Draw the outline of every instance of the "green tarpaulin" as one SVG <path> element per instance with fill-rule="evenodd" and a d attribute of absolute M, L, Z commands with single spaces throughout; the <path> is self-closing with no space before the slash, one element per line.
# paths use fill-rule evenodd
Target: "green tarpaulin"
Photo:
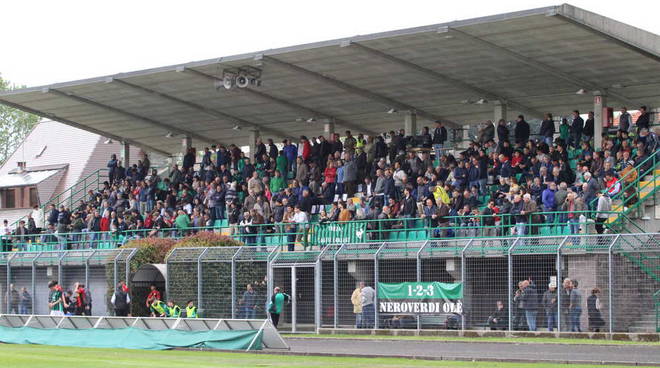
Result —
<path fill-rule="evenodd" d="M 119 348 L 153 350 L 163 350 L 177 348 L 201 348 L 235 350 L 247 350 L 253 340 L 255 340 L 250 350 L 262 350 L 262 332 L 257 330 L 229 331 L 214 330 L 206 331 L 160 330 L 145 330 L 137 328 L 103 329 L 46 329 L 27 327 L 10 328 L 0 326 L 0 342 L 16 344 L 34 344 L 102 348 Z"/>

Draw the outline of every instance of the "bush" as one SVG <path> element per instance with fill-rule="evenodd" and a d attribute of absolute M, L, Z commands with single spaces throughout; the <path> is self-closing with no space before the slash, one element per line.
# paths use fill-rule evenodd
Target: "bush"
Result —
<path fill-rule="evenodd" d="M 122 246 L 122 248 L 134 248 L 138 249 L 131 261 L 131 272 L 135 272 L 139 267 L 145 264 L 160 264 L 165 262 L 165 259 L 170 250 L 175 246 L 177 240 L 169 238 L 144 238 L 131 240 Z"/>
<path fill-rule="evenodd" d="M 210 231 L 200 231 L 199 233 L 182 238 L 175 243 L 174 248 L 193 247 L 201 248 L 210 247 L 235 247 L 242 246 L 243 243 L 225 235 Z"/>

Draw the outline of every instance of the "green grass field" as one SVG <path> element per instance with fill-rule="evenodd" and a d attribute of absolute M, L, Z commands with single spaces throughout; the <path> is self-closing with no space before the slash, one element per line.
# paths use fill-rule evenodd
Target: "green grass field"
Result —
<path fill-rule="evenodd" d="M 28 345 L 0 345 L 0 366 L 4 368 L 68 368 L 139 367 L 173 368 L 261 367 L 348 367 L 352 368 L 369 367 L 436 367 L 453 368 L 464 367 L 487 368 L 553 368 L 559 365 L 541 363 L 537 364 L 509 363 L 428 361 L 385 358 L 345 358 L 279 355 L 190 351 L 152 351 L 109 349 L 97 349 Z M 569 368 L 603 367 L 587 365 L 565 365 Z"/>
<path fill-rule="evenodd" d="M 282 334 L 283 337 L 292 338 L 329 338 L 352 339 L 400 340 L 425 341 L 446 341 L 469 342 L 527 343 L 532 344 L 575 344 L 598 345 L 655 345 L 660 346 L 660 342 L 625 341 L 613 340 L 583 339 L 565 338 L 549 338 L 533 337 L 529 338 L 517 337 L 513 338 L 505 337 L 469 337 L 447 336 L 399 336 L 377 335 L 365 335 L 337 334 L 333 335 L 327 334 Z"/>

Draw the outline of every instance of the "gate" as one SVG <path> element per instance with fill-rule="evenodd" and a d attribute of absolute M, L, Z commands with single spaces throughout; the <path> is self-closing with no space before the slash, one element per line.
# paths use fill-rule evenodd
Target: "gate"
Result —
<path fill-rule="evenodd" d="M 273 287 L 279 287 L 282 291 L 290 296 L 289 302 L 284 305 L 278 328 L 281 331 L 289 331 L 293 333 L 302 331 L 309 332 L 315 331 L 318 319 L 317 300 L 317 287 L 316 282 L 320 266 L 318 260 L 320 252 L 287 252 L 279 253 L 271 262 L 273 282 Z"/>

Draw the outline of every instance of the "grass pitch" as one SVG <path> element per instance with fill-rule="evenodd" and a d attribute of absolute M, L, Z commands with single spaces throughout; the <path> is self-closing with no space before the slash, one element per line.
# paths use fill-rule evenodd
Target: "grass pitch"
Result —
<path fill-rule="evenodd" d="M 487 362 L 462 362 L 411 360 L 390 358 L 357 358 L 278 355 L 197 351 L 152 351 L 113 349 L 96 349 L 32 345 L 10 345 L 0 344 L 0 366 L 4 368 L 72 368 L 102 368 L 106 367 L 139 368 L 173 368 L 262 367 L 293 367 L 297 368 L 340 367 L 352 368 L 373 367 L 377 368 L 388 367 L 431 367 L 456 368 L 463 367 L 486 368 L 550 368 L 563 367 L 572 368 L 603 367 L 587 365 L 562 365 L 547 363 L 534 364 Z"/>

